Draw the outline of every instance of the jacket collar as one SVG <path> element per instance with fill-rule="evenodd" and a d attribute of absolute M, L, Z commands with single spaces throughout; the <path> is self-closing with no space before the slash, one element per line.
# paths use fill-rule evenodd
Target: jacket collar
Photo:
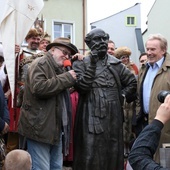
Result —
<path fill-rule="evenodd" d="M 107 65 L 113 65 L 121 63 L 121 61 L 115 57 L 109 54 L 107 54 L 108 58 L 107 63 Z"/>
<path fill-rule="evenodd" d="M 169 68 L 167 67 L 170 67 L 170 55 L 167 53 L 166 53 L 164 62 L 163 63 L 157 74 L 159 74 L 163 71 L 165 71 Z M 142 65 L 141 69 L 142 73 L 143 71 L 147 71 L 149 66 L 147 65 L 149 64 L 144 64 L 146 65 Z"/>
<path fill-rule="evenodd" d="M 163 61 L 162 68 L 165 72 L 169 66 L 170 68 L 170 54 L 168 53 L 166 53 L 164 63 Z"/>

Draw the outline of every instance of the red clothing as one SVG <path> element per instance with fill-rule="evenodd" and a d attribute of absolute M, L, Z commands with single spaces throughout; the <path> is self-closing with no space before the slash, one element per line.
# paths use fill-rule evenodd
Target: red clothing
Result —
<path fill-rule="evenodd" d="M 19 118 L 20 108 L 14 108 L 16 109 L 12 108 L 12 97 L 10 94 L 8 101 L 8 105 L 10 116 L 10 132 L 17 132 L 17 126 Z"/>
<path fill-rule="evenodd" d="M 71 132 L 71 136 L 69 149 L 69 153 L 65 158 L 64 156 L 64 161 L 73 161 L 73 135 L 74 123 L 76 114 L 76 110 L 78 102 L 78 93 L 75 91 L 70 94 L 70 95 L 72 106 L 72 119 Z"/>
<path fill-rule="evenodd" d="M 131 65 L 134 71 L 135 71 L 135 75 L 138 75 L 139 71 L 138 72 L 138 67 L 134 64 Z"/>
<path fill-rule="evenodd" d="M 12 132 L 17 132 L 17 125 L 19 117 L 20 109 L 21 108 L 16 108 L 14 109 L 12 105 L 12 95 L 10 94 L 8 98 L 8 106 L 10 117 L 10 127 L 9 131 Z M 4 87 L 4 92 L 7 92 L 10 87 L 9 84 L 9 82 L 8 77 Z"/>

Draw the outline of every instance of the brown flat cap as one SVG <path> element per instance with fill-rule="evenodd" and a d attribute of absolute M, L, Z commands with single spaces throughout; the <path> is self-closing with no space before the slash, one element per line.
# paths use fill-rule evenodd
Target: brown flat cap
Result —
<path fill-rule="evenodd" d="M 54 46 L 63 46 L 68 48 L 69 49 L 70 49 L 72 55 L 76 54 L 77 52 L 78 54 L 78 50 L 76 46 L 71 43 L 70 44 L 70 39 L 62 37 L 58 38 L 56 38 L 53 42 L 48 45 L 47 44 L 46 50 L 48 51 L 49 50 Z"/>

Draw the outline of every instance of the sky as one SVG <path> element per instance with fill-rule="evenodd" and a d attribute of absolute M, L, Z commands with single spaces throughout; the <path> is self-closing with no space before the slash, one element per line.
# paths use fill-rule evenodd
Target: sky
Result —
<path fill-rule="evenodd" d="M 155 0 L 87 0 L 87 17 L 88 27 L 88 31 L 90 31 L 90 23 L 107 17 L 115 14 L 121 11 L 133 6 L 137 3 L 141 3 L 141 28 L 143 32 L 147 27 L 146 25 L 147 17 L 147 16 Z"/>

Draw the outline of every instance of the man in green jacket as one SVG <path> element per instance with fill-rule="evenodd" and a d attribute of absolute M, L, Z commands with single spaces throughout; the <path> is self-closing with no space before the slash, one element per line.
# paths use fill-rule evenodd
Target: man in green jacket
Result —
<path fill-rule="evenodd" d="M 32 168 L 38 170 L 51 170 L 49 169 L 62 170 L 62 150 L 66 155 L 69 143 L 70 125 L 71 109 L 68 90 L 67 89 L 73 86 L 77 78 L 74 70 L 72 70 L 65 72 L 63 68 L 63 64 L 64 60 L 71 58 L 70 57 L 78 52 L 77 48 L 72 44 L 62 39 L 55 39 L 54 42 L 49 44 L 46 48 L 48 52 L 44 54 L 44 56 L 35 60 L 31 65 L 28 70 L 28 74 L 25 81 L 25 86 L 20 118 L 18 128 L 19 133 L 27 138 L 27 147 L 32 159 Z"/>

